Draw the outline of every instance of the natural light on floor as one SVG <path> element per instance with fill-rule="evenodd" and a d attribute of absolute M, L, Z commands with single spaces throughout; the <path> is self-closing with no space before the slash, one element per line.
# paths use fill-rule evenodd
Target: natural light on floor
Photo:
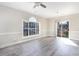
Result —
<path fill-rule="evenodd" d="M 71 40 L 67 38 L 65 38 L 57 37 L 57 39 L 61 41 L 63 43 L 67 45 L 70 45 L 78 47 L 78 45 Z"/>

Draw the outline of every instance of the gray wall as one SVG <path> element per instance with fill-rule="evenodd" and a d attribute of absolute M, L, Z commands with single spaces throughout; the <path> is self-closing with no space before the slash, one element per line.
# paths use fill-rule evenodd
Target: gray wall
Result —
<path fill-rule="evenodd" d="M 79 14 L 74 14 L 72 15 L 65 16 L 57 17 L 56 17 L 49 19 L 49 24 L 50 22 L 49 27 L 50 25 L 49 30 L 50 28 L 49 32 L 49 35 L 52 36 L 56 36 L 56 22 L 66 20 L 70 21 L 69 22 L 69 38 L 75 40 L 79 40 Z"/>
<path fill-rule="evenodd" d="M 23 39 L 22 36 L 22 21 L 25 20 L 26 20 L 30 17 L 34 16 L 34 15 L 21 11 L 16 10 L 8 7 L 0 7 L 0 48 L 10 45 L 24 41 L 31 40 L 32 38 L 31 39 L 32 36 L 28 38 L 27 36 L 26 39 Z M 37 21 L 40 22 L 40 34 L 38 35 L 33 36 L 35 39 L 39 37 L 43 37 L 47 36 L 47 29 L 46 31 L 47 27 L 47 20 L 43 18 L 37 16 Z"/>

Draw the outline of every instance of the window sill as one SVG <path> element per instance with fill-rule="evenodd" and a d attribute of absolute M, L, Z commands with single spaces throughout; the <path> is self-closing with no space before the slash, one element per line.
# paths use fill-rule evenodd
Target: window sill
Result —
<path fill-rule="evenodd" d="M 27 39 L 35 37 L 40 35 L 41 34 L 38 34 L 34 35 L 24 36 L 21 38 L 26 39 Z"/>

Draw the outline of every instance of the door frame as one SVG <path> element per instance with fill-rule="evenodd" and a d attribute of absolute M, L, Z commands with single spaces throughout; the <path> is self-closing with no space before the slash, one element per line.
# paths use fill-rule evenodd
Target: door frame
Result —
<path fill-rule="evenodd" d="M 67 21 L 69 22 L 69 30 L 68 35 L 68 39 L 70 39 L 70 23 L 69 19 L 67 20 L 62 20 L 56 21 L 56 38 L 57 36 L 58 38 L 57 33 L 58 22 Z M 59 38 L 63 38 L 65 37 L 61 37 Z"/>

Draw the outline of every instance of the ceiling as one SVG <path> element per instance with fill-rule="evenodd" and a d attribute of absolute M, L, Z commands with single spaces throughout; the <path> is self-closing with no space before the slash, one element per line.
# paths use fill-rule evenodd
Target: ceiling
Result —
<path fill-rule="evenodd" d="M 69 15 L 79 13 L 79 3 L 77 2 L 43 2 L 43 4 L 44 4 L 48 7 L 46 8 L 39 7 L 37 8 L 33 8 L 34 4 L 33 2 L 0 2 L 0 5 L 6 6 L 20 10 L 31 13 L 35 15 L 47 18 L 51 18 L 57 16 Z"/>

